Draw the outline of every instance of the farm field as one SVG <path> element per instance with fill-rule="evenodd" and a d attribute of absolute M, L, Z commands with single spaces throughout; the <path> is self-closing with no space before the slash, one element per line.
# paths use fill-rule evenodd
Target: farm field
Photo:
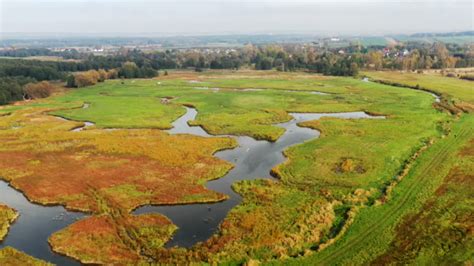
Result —
<path fill-rule="evenodd" d="M 470 81 L 424 74 L 400 74 L 393 72 L 366 72 L 370 78 L 432 91 L 442 97 L 438 103 L 433 95 L 424 91 L 348 78 L 268 71 L 217 71 L 199 73 L 178 71 L 156 79 L 109 80 L 94 86 L 71 90 L 46 99 L 0 108 L 0 177 L 32 202 L 43 205 L 61 205 L 72 211 L 84 212 L 87 216 L 57 231 L 46 240 L 55 252 L 85 263 L 105 264 L 172 263 L 221 263 L 238 264 L 260 262 L 271 264 L 300 264 L 472 263 L 473 249 L 472 199 L 474 126 L 472 88 Z M 300 123 L 300 127 L 320 131 L 319 136 L 284 150 L 287 161 L 272 168 L 272 177 L 241 181 L 228 185 L 243 198 L 240 204 L 230 210 L 212 237 L 189 248 L 165 245 L 180 229 L 171 219 L 160 213 L 134 214 L 134 209 L 148 205 L 209 204 L 209 211 L 214 211 L 212 203 L 226 201 L 230 196 L 206 188 L 207 181 L 219 179 L 234 168 L 236 163 L 215 156 L 216 152 L 237 148 L 236 136 L 245 136 L 277 145 L 286 131 L 278 124 L 290 121 L 293 113 L 337 113 L 364 112 L 378 119 L 350 119 L 326 117 Z M 175 121 L 186 113 L 185 106 L 195 108 L 198 116 L 188 124 L 201 127 L 214 137 L 168 133 Z M 0 258 L 16 258 L 16 251 L 6 247 L 0 251 Z M 12 221 L 14 212 L 1 206 L 0 217 Z M 452 215 L 443 214 L 444 209 L 452 210 Z"/>

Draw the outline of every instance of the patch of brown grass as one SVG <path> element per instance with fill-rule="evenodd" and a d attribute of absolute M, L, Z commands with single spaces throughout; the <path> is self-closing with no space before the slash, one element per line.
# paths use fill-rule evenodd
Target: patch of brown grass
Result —
<path fill-rule="evenodd" d="M 141 252 L 146 249 L 160 248 L 169 238 L 176 228 L 169 220 L 160 215 L 127 216 L 117 220 L 113 216 L 107 215 L 101 215 L 84 219 L 59 232 L 54 234 L 50 239 L 50 243 L 55 251 L 78 259 L 83 263 L 106 264 L 135 264 L 144 259 Z"/>
<path fill-rule="evenodd" d="M 72 132 L 68 130 L 82 123 L 63 121 L 32 110 L 19 112 L 11 116 L 0 119 L 0 127 L 4 128 L 0 133 L 1 146 L 0 151 L 0 174 L 15 187 L 23 192 L 33 201 L 45 204 L 62 204 L 69 208 L 78 210 L 95 212 L 99 209 L 92 198 L 87 195 L 90 189 L 101 190 L 113 197 L 120 203 L 120 207 L 129 210 L 145 204 L 166 204 L 185 203 L 189 195 L 198 196 L 204 201 L 221 201 L 225 196 L 208 190 L 202 185 L 204 181 L 220 177 L 231 168 L 230 164 L 211 156 L 215 151 L 235 145 L 233 139 L 223 138 L 203 138 L 183 135 L 173 136 L 158 130 L 118 130 L 109 132 L 102 130 L 85 130 L 81 132 Z"/>
<path fill-rule="evenodd" d="M 230 138 L 207 138 L 185 135 L 171 135 L 159 130 L 118 130 L 110 131 L 94 129 L 88 129 L 78 132 L 69 131 L 84 123 L 63 120 L 44 114 L 51 109 L 41 108 L 28 108 L 0 118 L 0 176 L 26 195 L 30 200 L 43 204 L 61 204 L 68 208 L 92 213 L 91 217 L 73 224 L 68 228 L 52 236 L 50 241 L 54 250 L 78 259 L 86 263 L 130 263 L 142 260 L 147 250 L 160 248 L 177 228 L 162 215 L 132 216 L 128 213 L 133 209 L 145 204 L 179 204 L 195 202 L 213 202 L 222 200 L 227 196 L 206 189 L 203 185 L 205 181 L 221 177 L 231 168 L 231 164 L 212 156 L 216 151 L 235 146 L 235 141 Z"/>
<path fill-rule="evenodd" d="M 14 210 L 10 208 L 7 206 L 0 204 L 0 242 L 1 242 L 8 232 L 8 230 L 11 224 L 15 221 L 18 216 L 18 213 Z"/>
<path fill-rule="evenodd" d="M 24 253 L 10 247 L 7 247 L 0 250 L 0 265 L 7 266 L 16 266 L 20 265 L 37 266 L 52 266 L 52 264 L 36 259 Z"/>

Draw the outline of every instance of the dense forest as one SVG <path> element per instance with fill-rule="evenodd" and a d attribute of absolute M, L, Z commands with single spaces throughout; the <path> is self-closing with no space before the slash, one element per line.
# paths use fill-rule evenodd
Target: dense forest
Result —
<path fill-rule="evenodd" d="M 175 69 L 193 69 L 197 71 L 208 69 L 229 69 L 250 68 L 261 70 L 295 71 L 300 70 L 338 76 L 354 76 L 358 74 L 359 69 L 371 69 L 380 70 L 384 69 L 399 70 L 438 69 L 456 67 L 469 67 L 474 66 L 474 44 L 464 45 L 437 43 L 430 44 L 426 43 L 413 42 L 389 47 L 379 46 L 364 47 L 359 45 L 352 45 L 342 48 L 333 49 L 321 48 L 314 44 L 270 45 L 261 46 L 247 45 L 241 48 L 207 48 L 145 52 L 135 49 L 121 49 L 112 55 L 102 56 L 77 52 L 73 49 L 69 49 L 59 52 L 54 52 L 48 49 L 12 49 L 0 51 L 0 56 L 17 57 L 22 58 L 32 56 L 57 56 L 67 59 L 77 59 L 73 61 L 48 61 L 13 59 L 0 59 L 0 104 L 6 103 L 24 98 L 24 94 L 20 93 L 25 85 L 32 82 L 58 80 L 67 81 L 67 85 L 71 87 L 80 87 L 94 84 L 109 78 L 150 78 L 158 75 L 158 70 Z"/>
<path fill-rule="evenodd" d="M 81 54 L 77 50 L 73 49 L 67 49 L 61 52 L 57 51 L 53 51 L 49 49 L 45 48 L 20 48 L 18 49 L 0 50 L 0 57 L 20 57 L 43 56 L 56 56 L 61 57 L 65 59 L 81 59 Z"/>

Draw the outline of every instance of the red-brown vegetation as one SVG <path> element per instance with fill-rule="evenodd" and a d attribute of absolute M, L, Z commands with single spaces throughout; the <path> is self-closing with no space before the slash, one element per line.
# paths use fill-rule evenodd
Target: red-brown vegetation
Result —
<path fill-rule="evenodd" d="M 67 230 L 54 235 L 51 240 L 52 247 L 59 252 L 67 254 L 86 262 L 98 262 L 111 263 L 137 260 L 141 250 L 161 247 L 171 235 L 175 228 L 164 216 L 130 216 L 129 212 L 136 207 L 147 204 L 179 204 L 195 202 L 213 202 L 223 200 L 225 195 L 208 190 L 202 185 L 208 180 L 217 178 L 223 175 L 231 168 L 230 164 L 214 157 L 213 153 L 221 149 L 233 147 L 236 142 L 229 138 L 206 138 L 184 135 L 171 135 L 160 130 L 118 130 L 110 131 L 94 129 L 87 129 L 77 133 L 70 130 L 84 123 L 64 120 L 44 114 L 51 110 L 42 108 L 29 108 L 0 118 L 0 175 L 13 186 L 24 193 L 30 200 L 43 204 L 61 204 L 68 208 L 92 213 L 92 217 L 73 225 Z M 79 228 L 80 234 L 67 232 Z M 117 237 L 126 242 L 121 244 Z"/>
<path fill-rule="evenodd" d="M 55 251 L 73 257 L 80 259 L 83 263 L 108 264 L 135 264 L 144 259 L 141 253 L 150 248 L 160 248 L 169 238 L 176 228 L 169 220 L 160 215 L 129 216 L 118 218 L 111 215 L 101 215 L 84 219 L 53 235 L 50 239 L 50 243 Z"/>
<path fill-rule="evenodd" d="M 11 224 L 15 221 L 18 216 L 18 213 L 14 210 L 10 208 L 7 206 L 0 204 L 0 240 L 1 242 L 8 232 L 8 230 Z"/>

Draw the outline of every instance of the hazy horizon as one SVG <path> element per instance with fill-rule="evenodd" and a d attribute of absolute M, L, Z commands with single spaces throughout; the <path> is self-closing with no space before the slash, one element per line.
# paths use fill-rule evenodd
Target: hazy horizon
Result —
<path fill-rule="evenodd" d="M 349 0 L 341 1 L 302 0 L 298 1 L 279 0 L 275 1 L 263 0 L 258 1 L 240 0 L 213 0 L 199 1 L 179 0 L 175 1 L 161 0 L 155 1 L 145 0 L 139 1 L 123 0 L 119 1 L 109 0 L 65 0 L 61 1 L 27 0 L 0 0 L 0 30 L 2 36 L 92 36 L 122 37 L 135 36 L 152 37 L 190 35 L 263 34 L 304 34 L 327 35 L 372 35 L 409 34 L 421 32 L 448 32 L 473 30 L 473 1 L 438 0 L 396 1 Z"/>

